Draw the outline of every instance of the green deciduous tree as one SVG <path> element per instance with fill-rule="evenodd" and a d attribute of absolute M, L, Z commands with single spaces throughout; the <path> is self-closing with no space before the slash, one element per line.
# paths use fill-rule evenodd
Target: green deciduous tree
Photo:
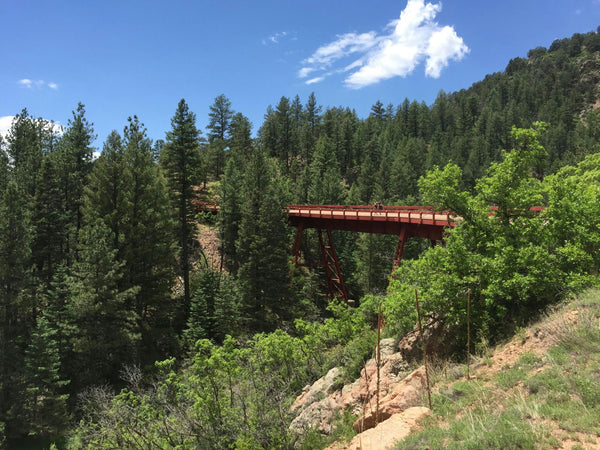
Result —
<path fill-rule="evenodd" d="M 553 200 L 547 210 L 542 212 L 531 211 L 529 207 L 542 205 L 544 186 L 537 177 L 537 170 L 546 154 L 539 140 L 545 125 L 541 124 L 532 129 L 514 129 L 512 134 L 515 144 L 511 151 L 503 153 L 504 160 L 489 167 L 488 175 L 477 181 L 474 195 L 461 190 L 461 170 L 453 164 L 433 171 L 420 180 L 424 200 L 441 208 L 456 212 L 462 218 L 446 240 L 446 248 L 439 246 L 426 252 L 418 261 L 405 261 L 396 274 L 386 308 L 405 327 L 412 326 L 414 298 L 413 287 L 417 287 L 424 310 L 444 319 L 447 324 L 465 324 L 467 290 L 471 289 L 472 305 L 472 322 L 480 335 L 493 339 L 517 324 L 522 324 L 534 314 L 585 283 L 586 279 L 581 273 L 591 269 L 594 255 L 584 243 L 586 234 L 572 225 L 576 211 L 588 218 L 582 227 L 594 227 L 596 220 L 587 215 L 589 196 L 576 207 L 571 196 L 562 197 L 573 178 L 559 177 L 551 189 Z M 565 238 L 565 230 L 579 237 L 571 241 Z"/>

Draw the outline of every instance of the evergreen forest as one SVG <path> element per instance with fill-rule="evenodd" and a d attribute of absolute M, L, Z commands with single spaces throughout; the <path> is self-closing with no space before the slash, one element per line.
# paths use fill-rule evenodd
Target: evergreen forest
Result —
<path fill-rule="evenodd" d="M 304 387 L 335 366 L 344 366 L 346 382 L 356 376 L 375 345 L 379 306 L 385 317 L 384 335 L 400 337 L 415 326 L 414 293 L 418 290 L 424 314 L 442 321 L 449 330 L 449 347 L 457 358 L 464 358 L 465 337 L 452 331 L 465 326 L 467 294 L 472 299 L 473 346 L 496 342 L 545 309 L 598 282 L 600 246 L 600 33 L 591 32 L 561 39 L 508 62 L 506 68 L 456 93 L 439 92 L 432 105 L 408 99 L 397 105 L 377 101 L 365 119 L 346 106 L 322 108 L 314 94 L 305 99 L 281 97 L 278 104 L 267 107 L 262 124 L 252 124 L 224 94 L 216 96 L 207 114 L 207 128 L 202 130 L 185 100 L 178 101 L 164 140 L 149 140 L 141 110 L 99 144 L 83 103 L 76 105 L 70 120 L 60 131 L 49 118 L 34 117 L 26 108 L 17 114 L 7 135 L 0 139 L 0 447 L 41 448 L 150 448 L 265 449 L 310 448 L 306 435 L 296 435 L 288 427 L 293 415 L 288 406 Z M 334 231 L 333 236 L 353 307 L 329 297 L 322 269 L 291 266 L 291 253 L 296 229 L 288 225 L 286 204 L 370 205 L 379 201 L 387 205 L 427 205 L 457 213 L 464 220 L 449 232 L 444 246 L 430 247 L 419 239 L 409 240 L 402 264 L 390 278 L 397 237 Z M 317 234 L 307 229 L 301 253 L 308 262 L 320 260 Z M 201 235 L 209 232 L 218 238 L 219 258 L 207 258 Z M 217 215 L 199 209 L 197 201 L 219 203 Z M 532 213 L 532 205 L 546 208 Z"/>

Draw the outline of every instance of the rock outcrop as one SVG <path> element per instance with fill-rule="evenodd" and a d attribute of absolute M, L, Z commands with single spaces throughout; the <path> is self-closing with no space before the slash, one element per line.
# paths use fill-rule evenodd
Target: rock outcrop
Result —
<path fill-rule="evenodd" d="M 356 435 L 349 443 L 345 444 L 335 443 L 326 450 L 353 450 L 357 449 L 364 450 L 382 450 L 390 448 L 398 441 L 403 439 L 408 436 L 417 425 L 419 420 L 431 413 L 430 409 L 425 407 L 411 407 L 405 411 L 393 415 L 386 420 L 380 423 L 375 427 Z"/>
<path fill-rule="evenodd" d="M 423 328 L 423 333 L 426 344 L 426 350 L 428 355 L 435 355 L 438 357 L 445 357 L 450 355 L 455 349 L 449 346 L 447 342 L 454 342 L 454 338 L 445 322 L 437 317 L 429 317 L 426 322 Z M 418 325 L 415 325 L 414 330 L 403 337 L 398 344 L 398 351 L 406 362 L 422 361 L 423 357 L 423 346 L 420 334 L 418 329 Z"/>
<path fill-rule="evenodd" d="M 386 339 L 381 342 L 381 358 L 379 370 L 379 384 L 377 378 L 377 362 L 375 358 L 367 361 L 358 380 L 338 390 L 341 371 L 337 368 L 333 369 L 311 386 L 307 386 L 291 407 L 297 415 L 290 425 L 290 429 L 299 432 L 309 428 L 316 428 L 327 434 L 332 432 L 332 418 L 336 412 L 350 411 L 360 417 L 353 426 L 357 432 L 362 432 L 381 424 L 392 417 L 422 403 L 423 396 L 426 385 L 424 368 L 420 368 L 412 372 L 400 353 L 395 352 L 395 339 Z M 377 392 L 379 392 L 379 412 L 377 415 Z"/>
<path fill-rule="evenodd" d="M 371 407 L 365 411 L 365 414 L 356 421 L 353 425 L 354 430 L 358 433 L 371 428 L 393 416 L 421 403 L 426 388 L 425 367 L 421 367 L 396 384 L 383 397 L 380 393 L 379 408 L 377 409 L 376 398 L 371 398 L 369 403 Z M 377 418 L 377 411 L 379 412 Z"/>

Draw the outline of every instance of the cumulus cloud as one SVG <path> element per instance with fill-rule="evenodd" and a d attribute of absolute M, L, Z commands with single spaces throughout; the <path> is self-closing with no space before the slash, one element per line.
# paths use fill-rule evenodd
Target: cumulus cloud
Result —
<path fill-rule="evenodd" d="M 58 90 L 58 84 L 54 82 L 47 82 L 43 80 L 33 80 L 25 78 L 18 81 L 18 84 L 28 89 L 41 89 L 47 87 L 54 90 Z"/>
<path fill-rule="evenodd" d="M 15 116 L 3 116 L 1 117 L 0 118 L 0 136 L 4 137 L 7 135 L 8 131 L 10 128 L 12 123 Z"/>
<path fill-rule="evenodd" d="M 458 36 L 453 28 L 446 26 L 440 30 L 433 33 L 430 37 L 426 53 L 428 57 L 426 65 L 426 74 L 434 78 L 439 78 L 442 69 L 448 66 L 450 60 L 460 60 L 468 53 L 468 49 L 464 44 L 463 40 Z"/>
<path fill-rule="evenodd" d="M 372 31 L 365 33 L 349 33 L 338 36 L 336 40 L 320 47 L 308 58 L 303 61 L 303 65 L 297 74 L 301 78 L 306 78 L 310 73 L 314 76 L 305 82 L 309 84 L 321 81 L 333 73 L 349 73 L 343 82 L 350 88 L 358 89 L 396 76 L 405 77 L 412 73 L 420 64 L 425 63 L 425 76 L 438 78 L 451 61 L 460 61 L 469 51 L 462 38 L 458 36 L 453 27 L 439 25 L 434 19 L 441 10 L 441 4 L 425 3 L 425 0 L 408 0 L 406 8 L 402 11 L 399 18 L 389 23 L 382 33 Z M 319 73 L 329 71 L 325 74 Z"/>
<path fill-rule="evenodd" d="M 16 116 L 2 116 L 0 119 L 0 136 L 6 138 L 14 120 Z M 64 129 L 60 122 L 46 121 L 45 128 L 54 132 L 57 136 L 62 136 Z"/>

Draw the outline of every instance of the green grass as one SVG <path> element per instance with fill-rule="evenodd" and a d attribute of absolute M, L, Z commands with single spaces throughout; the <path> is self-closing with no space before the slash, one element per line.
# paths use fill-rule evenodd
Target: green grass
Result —
<path fill-rule="evenodd" d="M 558 323 L 547 331 L 555 344 L 540 358 L 531 352 L 524 353 L 514 365 L 505 367 L 488 381 L 464 380 L 455 381 L 438 377 L 433 396 L 433 415 L 422 421 L 423 431 L 412 434 L 397 445 L 397 449 L 441 448 L 454 449 L 549 449 L 561 447 L 561 439 L 570 439 L 582 443 L 572 448 L 584 448 L 587 443 L 597 445 L 600 440 L 600 290 L 590 290 L 585 295 L 565 306 L 557 314 L 577 310 L 577 326 L 567 319 L 549 323 Z M 524 330 L 514 338 L 523 340 Z"/>

